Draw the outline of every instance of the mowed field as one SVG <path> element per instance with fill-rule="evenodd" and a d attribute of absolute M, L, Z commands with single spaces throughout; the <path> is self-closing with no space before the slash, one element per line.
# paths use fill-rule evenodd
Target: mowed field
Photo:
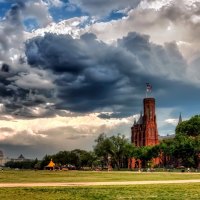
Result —
<path fill-rule="evenodd" d="M 176 200 L 200 199 L 200 183 L 186 183 L 182 184 L 163 184 L 149 185 L 105 186 L 96 186 L 66 187 L 30 187 L 0 188 L 0 199 L 11 200 L 27 200 L 25 199 L 34 200 L 51 200 L 55 199 L 60 200 L 91 200 L 106 199 L 110 200 L 133 199 L 172 199 Z M 200 179 L 200 173 L 176 173 L 162 172 L 158 173 L 154 172 L 144 172 L 140 173 L 130 172 L 96 172 L 90 171 L 86 172 L 82 171 L 22 171 L 0 171 L 0 183 L 29 183 L 66 182 L 109 182 L 142 181 L 177 180 L 189 180 Z"/>
<path fill-rule="evenodd" d="M 111 172 L 105 171 L 51 171 L 41 170 L 37 171 L 21 170 L 9 170 L 7 171 L 0 171 L 0 183 L 33 183 L 37 182 L 41 183 L 46 182 L 102 182 L 125 181 L 144 181 L 153 180 L 151 181 L 158 180 L 181 180 L 196 179 L 200 179 L 200 173 L 191 173 L 183 172 L 185 173 L 163 172 L 141 172 L 141 173 L 129 171 L 109 171 Z"/>

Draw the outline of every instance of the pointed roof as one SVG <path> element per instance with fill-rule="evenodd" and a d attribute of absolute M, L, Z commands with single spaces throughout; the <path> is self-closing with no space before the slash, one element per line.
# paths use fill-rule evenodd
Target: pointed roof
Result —
<path fill-rule="evenodd" d="M 25 158 L 22 154 L 17 158 L 20 159 L 25 159 Z"/>
<path fill-rule="evenodd" d="M 134 120 L 133 126 L 137 124 L 136 119 L 135 117 Z"/>
<path fill-rule="evenodd" d="M 137 124 L 142 124 L 143 122 L 142 110 L 140 113 L 140 116 L 137 122 Z"/>
<path fill-rule="evenodd" d="M 51 160 L 47 166 L 48 167 L 54 167 L 55 165 L 55 164 L 52 160 L 51 158 Z"/>
<path fill-rule="evenodd" d="M 178 124 L 180 124 L 182 121 L 182 117 L 180 112 Z"/>

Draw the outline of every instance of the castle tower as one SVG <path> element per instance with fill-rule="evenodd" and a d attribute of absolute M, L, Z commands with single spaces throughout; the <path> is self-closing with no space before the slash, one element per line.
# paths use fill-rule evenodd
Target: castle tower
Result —
<path fill-rule="evenodd" d="M 159 144 L 158 136 L 158 132 L 156 119 L 155 106 L 155 99 L 151 97 L 147 97 L 147 92 L 151 92 L 152 86 L 148 83 L 147 82 L 146 98 L 143 99 L 143 115 L 141 111 L 141 113 L 139 118 L 137 122 L 135 120 L 133 125 L 131 128 L 131 143 L 137 147 L 148 146 L 154 146 L 158 144 Z M 141 168 L 141 167 L 146 165 L 144 159 L 143 161 L 138 159 L 133 158 L 129 158 L 129 168 L 133 169 L 134 168 Z M 159 157 L 157 158 L 153 158 L 152 160 L 153 166 L 158 165 L 162 162 L 161 161 Z"/>
<path fill-rule="evenodd" d="M 132 143 L 136 146 L 153 146 L 159 143 L 158 138 L 158 133 L 156 120 L 155 107 L 155 99 L 153 98 L 146 98 L 143 100 L 143 104 L 144 114 L 141 113 L 138 121 L 136 122 L 134 122 L 134 124 L 131 128 L 132 135 L 131 136 Z"/>
<path fill-rule="evenodd" d="M 139 118 L 137 122 L 135 120 L 133 125 L 131 128 L 131 141 L 134 145 L 138 147 L 147 146 L 153 146 L 159 144 L 158 136 L 158 132 L 156 120 L 155 105 L 155 99 L 153 98 L 147 98 L 143 99 L 143 112 L 144 114 L 141 113 Z M 129 168 L 139 168 L 143 165 L 145 165 L 141 160 L 132 158 L 129 161 Z M 154 158 L 153 160 L 152 158 L 153 165 L 157 165 L 161 162 L 159 158 Z"/>
<path fill-rule="evenodd" d="M 143 118 L 144 133 L 143 146 L 153 146 L 159 143 L 158 138 L 158 132 L 156 120 L 155 107 L 155 99 L 153 98 L 146 98 L 143 100 L 144 114 Z"/>

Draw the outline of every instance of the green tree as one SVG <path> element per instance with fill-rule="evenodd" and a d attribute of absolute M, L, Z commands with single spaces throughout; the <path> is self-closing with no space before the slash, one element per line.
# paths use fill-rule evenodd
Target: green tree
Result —
<path fill-rule="evenodd" d="M 195 152 L 195 156 L 194 161 L 195 159 L 195 164 L 196 168 L 200 168 L 200 136 L 198 136 L 195 138 L 194 145 L 195 145 L 194 148 Z"/>
<path fill-rule="evenodd" d="M 101 134 L 100 134 L 96 140 L 95 139 L 96 145 L 94 147 L 94 151 L 96 155 L 98 158 L 99 163 L 101 163 L 101 166 L 102 168 L 106 166 L 106 167 L 108 166 L 108 162 L 109 154 L 111 154 L 111 148 L 112 144 L 109 138 L 107 138 L 107 136 L 103 133 Z"/>
<path fill-rule="evenodd" d="M 72 151 L 71 152 L 71 163 L 69 164 L 74 164 L 77 168 L 88 167 L 92 167 L 93 163 L 96 159 L 96 157 L 94 153 L 92 152 L 85 151 L 85 150 L 76 149 Z"/>
<path fill-rule="evenodd" d="M 135 159 L 137 159 L 141 160 L 142 164 L 142 167 L 147 167 L 147 163 L 153 158 L 152 151 L 151 152 L 152 147 L 150 146 L 143 146 L 141 147 L 137 147 L 135 153 Z"/>
<path fill-rule="evenodd" d="M 25 169 L 34 169 L 34 166 L 36 162 L 32 160 L 28 160 L 24 161 L 10 161 L 5 164 L 6 167 L 14 168 Z"/>
<path fill-rule="evenodd" d="M 158 146 L 159 148 L 159 153 L 158 155 L 161 161 L 162 161 L 162 165 L 168 167 L 172 166 L 174 163 L 174 161 L 175 157 L 174 159 L 175 145 L 174 138 L 172 138 L 168 139 L 162 140 Z"/>
<path fill-rule="evenodd" d="M 123 167 L 127 167 L 128 163 L 128 158 L 132 157 L 133 153 L 133 147 L 128 140 L 124 135 L 119 134 L 116 136 L 112 136 L 108 138 L 105 134 L 100 134 L 98 138 L 94 141 L 97 143 L 95 147 L 94 146 L 94 151 L 97 156 L 101 161 L 102 162 L 102 166 L 108 166 L 108 158 L 111 157 L 112 165 L 117 167 L 117 169 L 119 169 Z"/>
<path fill-rule="evenodd" d="M 65 165 L 70 163 L 71 165 L 70 161 L 71 163 L 70 158 L 70 151 L 59 151 L 59 152 L 52 156 L 53 161 L 58 164 L 61 165 Z"/>
<path fill-rule="evenodd" d="M 47 166 L 52 158 L 52 156 L 50 155 L 45 155 L 40 164 L 40 169 L 44 169 L 45 167 L 46 166 Z"/>
<path fill-rule="evenodd" d="M 192 136 L 195 137 L 200 135 L 200 115 L 196 115 L 192 117 L 190 117 L 192 118 L 186 121 L 184 121 L 177 126 L 176 129 L 176 135 L 180 134 L 184 134 L 188 136 Z"/>
<path fill-rule="evenodd" d="M 97 158 L 95 154 L 93 153 L 95 152 L 89 151 L 91 152 L 83 151 L 82 151 L 80 155 L 81 161 L 81 167 L 88 167 L 92 168 Z"/>
<path fill-rule="evenodd" d="M 186 167 L 195 167 L 195 158 L 196 154 L 195 149 L 195 138 L 190 136 L 182 135 L 177 135 L 174 140 L 175 148 L 174 152 L 174 156 L 176 159 L 176 165 L 184 165 Z"/>
<path fill-rule="evenodd" d="M 128 139 L 123 135 L 117 134 L 119 135 L 110 137 L 111 144 L 110 149 L 110 154 L 116 165 L 118 169 L 125 167 L 127 167 L 128 158 L 130 151 L 129 153 L 130 148 Z"/>

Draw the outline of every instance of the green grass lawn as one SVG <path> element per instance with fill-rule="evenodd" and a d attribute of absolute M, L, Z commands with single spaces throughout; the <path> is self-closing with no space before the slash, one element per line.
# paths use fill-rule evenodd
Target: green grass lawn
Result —
<path fill-rule="evenodd" d="M 200 186 L 199 182 L 194 184 L 174 184 L 152 185 L 145 185 L 123 186 L 103 186 L 81 187 L 49 187 L 35 188 L 37 187 L 31 188 L 0 188 L 0 199 L 11 200 L 45 200 L 105 200 L 126 200 L 135 199 L 133 200 L 142 199 L 160 199 L 167 200 L 171 199 L 176 200 L 186 200 L 195 199 L 200 200 Z"/>
<path fill-rule="evenodd" d="M 5 171 L 7 170 L 3 171 L 0 171 L 0 183 L 16 183 L 39 182 L 93 182 L 116 181 L 134 181 L 157 180 L 177 180 L 196 179 L 200 179 L 200 173 L 181 173 L 159 172 L 161 173 L 153 172 L 144 172 L 140 173 L 130 172 L 110 172 L 104 171 L 100 172 L 90 171 L 32 171 L 24 170 L 25 171 L 20 170 L 19 171 L 11 170 Z"/>
<path fill-rule="evenodd" d="M 108 200 L 153 199 L 168 199 L 181 200 L 200 199 L 200 183 L 191 183 L 189 184 L 169 184 L 147 185 L 116 186 L 109 186 L 63 187 L 41 187 L 19 188 L 0 188 L 0 199 L 11 200 L 33 200 L 92 200 Z M 200 179 L 200 173 L 181 173 L 159 172 L 161 173 L 153 172 L 144 172 L 140 173 L 130 172 L 113 172 L 73 171 L 20 171 L 9 170 L 7 171 L 0 171 L 0 183 L 12 183 L 43 182 L 89 182 L 112 181 L 134 181 L 157 180 L 177 180 L 196 179 Z"/>

